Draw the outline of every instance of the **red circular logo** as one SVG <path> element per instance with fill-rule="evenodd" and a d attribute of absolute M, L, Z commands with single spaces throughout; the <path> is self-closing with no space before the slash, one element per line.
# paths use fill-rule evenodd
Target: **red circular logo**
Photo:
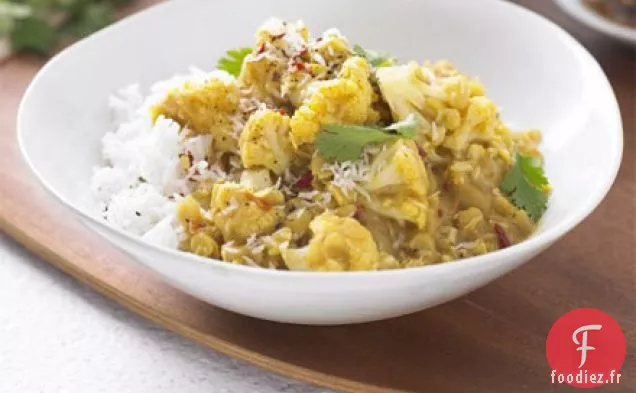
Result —
<path fill-rule="evenodd" d="M 588 388 L 611 384 L 620 383 L 620 371 L 626 356 L 626 342 L 625 337 L 619 325 L 611 316 L 597 309 L 589 308 L 582 308 L 573 310 L 565 314 L 554 323 L 547 337 L 546 348 L 547 359 L 551 368 L 551 382 L 557 384 L 567 384 L 581 388 Z"/>

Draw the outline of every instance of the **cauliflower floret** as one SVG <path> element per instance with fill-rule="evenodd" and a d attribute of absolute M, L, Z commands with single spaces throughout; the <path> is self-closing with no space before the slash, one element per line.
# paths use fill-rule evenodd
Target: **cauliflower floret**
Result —
<path fill-rule="evenodd" d="M 512 147 L 512 140 L 509 129 L 499 120 L 498 110 L 495 105 L 491 100 L 484 96 L 477 96 L 469 98 L 466 110 L 466 114 L 460 127 L 445 138 L 443 145 L 453 151 L 456 157 L 461 157 L 466 153 L 469 146 L 473 143 L 483 143 L 487 146 L 497 148 L 501 157 L 509 163 L 511 162 L 510 151 Z"/>
<path fill-rule="evenodd" d="M 303 93 L 308 85 L 314 81 L 325 80 L 329 80 L 335 78 L 340 70 L 342 65 L 353 53 L 350 45 L 346 38 L 336 29 L 329 29 L 323 33 L 323 35 L 312 41 L 308 44 L 307 48 L 294 57 L 283 78 L 281 91 L 282 97 L 289 101 L 296 108 L 302 105 L 303 97 Z"/>
<path fill-rule="evenodd" d="M 282 209 L 277 207 L 284 204 L 284 195 L 277 189 L 269 188 L 257 191 L 236 183 L 216 183 L 212 191 L 210 212 L 214 223 L 221 232 L 226 241 L 242 242 L 251 236 L 271 233 L 282 218 Z"/>
<path fill-rule="evenodd" d="M 225 72 L 218 71 L 212 74 L 205 82 L 199 83 L 188 81 L 183 86 L 169 91 L 163 99 L 151 109 L 151 115 L 154 121 L 161 115 L 173 120 L 192 131 L 199 134 L 209 134 L 213 136 L 215 151 L 229 151 L 236 148 L 236 139 L 235 135 L 236 127 L 236 116 L 240 95 L 239 88 L 234 78 Z"/>
<path fill-rule="evenodd" d="M 431 161 L 437 161 L 444 152 L 436 151 L 437 147 L 442 146 L 456 158 L 464 158 L 468 147 L 475 142 L 481 143 L 488 147 L 495 147 L 503 159 L 510 162 L 510 153 L 513 143 L 510 132 L 506 126 L 500 121 L 497 108 L 493 102 L 485 96 L 485 90 L 478 81 L 458 72 L 447 62 L 421 66 L 414 62 L 404 65 L 377 69 L 377 76 L 381 92 L 395 117 L 400 121 L 413 112 L 423 119 L 425 140 L 421 142 Z"/>
<path fill-rule="evenodd" d="M 240 137 L 239 141 L 240 153 L 243 164 L 246 168 L 263 167 L 267 168 L 279 175 L 283 173 L 289 166 L 294 154 L 293 147 L 289 138 L 289 117 L 268 109 L 260 109 L 250 117 Z"/>
<path fill-rule="evenodd" d="M 383 150 L 373 159 L 367 180 L 363 186 L 369 192 L 370 198 L 365 199 L 365 206 L 381 215 L 391 217 L 401 221 L 409 221 L 422 228 L 426 225 L 428 212 L 428 202 L 427 195 L 429 187 L 429 182 L 426 170 L 414 142 L 410 140 L 399 139 Z"/>
<path fill-rule="evenodd" d="M 371 192 L 386 193 L 398 193 L 398 192 L 421 197 L 427 195 L 428 183 L 427 173 L 414 141 L 403 139 L 399 139 L 383 150 L 373 159 L 367 180 L 364 187 Z"/>
<path fill-rule="evenodd" d="M 410 113 L 421 114 L 425 111 L 427 96 L 442 98 L 444 93 L 441 89 L 431 86 L 429 78 L 423 72 L 420 66 L 415 61 L 408 64 L 378 68 L 376 74 L 381 92 L 384 98 L 388 104 L 396 120 L 404 120 Z"/>
<path fill-rule="evenodd" d="M 328 67 L 317 63 L 312 63 L 307 52 L 302 55 L 294 59 L 291 66 L 287 70 L 282 79 L 281 90 L 281 96 L 284 100 L 289 101 L 294 108 L 301 106 L 304 98 L 304 93 L 309 85 L 316 81 L 330 79 L 328 74 L 329 70 Z"/>
<path fill-rule="evenodd" d="M 282 21 L 278 19 L 270 19 L 258 31 L 256 37 L 256 44 L 253 53 L 246 57 L 239 79 L 240 85 L 249 90 L 251 95 L 263 101 L 269 101 L 273 104 L 282 104 L 281 81 L 288 68 L 291 59 L 300 56 L 306 49 L 309 32 L 302 22 L 291 23 Z"/>
<path fill-rule="evenodd" d="M 354 53 L 349 42 L 338 29 L 333 28 L 327 30 L 317 39 L 312 44 L 310 48 L 311 51 L 320 55 L 325 64 L 334 69 L 336 65 L 342 65 L 346 59 Z"/>
<path fill-rule="evenodd" d="M 307 88 L 305 92 L 306 97 L 305 102 L 294 114 L 290 122 L 292 143 L 297 147 L 303 144 L 312 143 L 322 124 L 330 123 L 362 124 L 367 122 L 372 123 L 379 118 L 377 113 L 372 107 L 373 90 L 369 80 L 370 68 L 366 60 L 360 57 L 350 57 L 343 65 L 337 79 L 326 81 L 313 82 Z"/>
<path fill-rule="evenodd" d="M 258 191 L 265 189 L 273 185 L 270 173 L 268 169 L 246 169 L 242 171 L 240 178 L 240 184 L 244 186 L 252 189 Z"/>
<path fill-rule="evenodd" d="M 283 249 L 283 258 L 287 266 L 292 270 L 338 271 L 355 270 L 377 270 L 380 262 L 380 254 L 373 238 L 369 231 L 356 220 L 352 218 L 337 216 L 327 211 L 313 219 L 309 227 L 314 236 L 306 247 L 299 249 Z"/>
<path fill-rule="evenodd" d="M 418 228 L 422 229 L 426 227 L 429 210 L 427 198 L 420 198 L 403 195 L 398 193 L 394 195 L 373 195 L 370 200 L 365 200 L 365 206 L 383 216 L 393 218 L 399 221 L 406 221 L 414 223 Z"/>

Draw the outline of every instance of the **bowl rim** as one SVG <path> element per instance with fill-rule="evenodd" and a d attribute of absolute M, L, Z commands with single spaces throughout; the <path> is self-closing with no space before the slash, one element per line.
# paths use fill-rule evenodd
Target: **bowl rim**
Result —
<path fill-rule="evenodd" d="M 615 109 L 610 116 L 616 121 L 617 128 L 611 132 L 618 134 L 615 140 L 617 154 L 611 164 L 611 172 L 603 177 L 603 184 L 577 215 L 572 216 L 521 242 L 507 248 L 482 255 L 456 260 L 449 263 L 443 263 L 405 269 L 330 272 L 310 271 L 289 271 L 257 268 L 225 262 L 146 242 L 139 237 L 114 227 L 86 212 L 68 201 L 54 189 L 32 163 L 25 144 L 23 120 L 29 98 L 39 81 L 51 66 L 65 57 L 78 46 L 84 45 L 93 37 L 106 34 L 110 31 L 135 22 L 139 19 L 150 16 L 159 10 L 177 7 L 195 0 L 174 0 L 156 5 L 125 18 L 77 42 L 56 55 L 40 69 L 27 88 L 20 103 L 17 118 L 17 136 L 19 149 L 24 160 L 39 182 L 51 195 L 81 218 L 108 232 L 113 237 L 122 238 L 138 247 L 194 263 L 209 265 L 243 274 L 251 275 L 311 279 L 317 280 L 325 278 L 342 280 L 358 277 L 367 277 L 412 275 L 417 271 L 441 272 L 456 269 L 472 264 L 486 263 L 496 255 L 499 259 L 512 260 L 517 256 L 531 254 L 536 250 L 541 251 L 563 236 L 591 214 L 606 196 L 615 181 L 622 161 L 623 149 L 623 124 L 617 99 L 609 81 L 598 62 L 579 42 L 560 26 L 534 11 L 513 3 L 502 0 L 479 0 L 486 3 L 529 15 L 559 36 L 563 42 L 594 68 L 597 75 L 601 79 L 612 99 L 611 106 Z M 123 248 L 118 244 L 113 245 L 118 248 Z"/>
<path fill-rule="evenodd" d="M 594 29 L 614 38 L 636 45 L 636 28 L 632 28 L 620 24 L 600 15 L 585 5 L 582 0 L 555 0 L 558 6 L 570 16 L 590 28 Z"/>

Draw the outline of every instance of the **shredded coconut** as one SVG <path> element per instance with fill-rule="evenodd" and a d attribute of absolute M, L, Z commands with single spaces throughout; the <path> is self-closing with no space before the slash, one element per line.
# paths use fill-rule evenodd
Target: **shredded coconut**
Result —
<path fill-rule="evenodd" d="M 310 201 L 312 201 L 315 196 L 319 194 L 319 191 L 315 190 L 311 191 L 305 192 L 300 192 L 296 195 L 300 198 L 303 199 Z"/>
<path fill-rule="evenodd" d="M 323 165 L 323 168 L 333 173 L 334 177 L 332 183 L 346 193 L 356 191 L 366 198 L 371 200 L 369 193 L 360 185 L 368 181 L 369 169 L 368 165 L 360 160 L 355 161 L 347 161 L 339 163 L 327 163 Z"/>

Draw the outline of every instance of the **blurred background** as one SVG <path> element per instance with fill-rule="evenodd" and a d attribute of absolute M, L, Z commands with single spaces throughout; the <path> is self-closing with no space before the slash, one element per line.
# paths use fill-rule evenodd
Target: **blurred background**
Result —
<path fill-rule="evenodd" d="M 49 56 L 61 48 L 110 24 L 125 14 L 132 12 L 136 9 L 149 5 L 152 1 L 136 0 L 0 0 L 0 61 L 17 52 L 34 52 L 44 56 Z"/>
<path fill-rule="evenodd" d="M 39 53 L 43 56 L 49 56 L 56 51 L 76 40 L 100 29 L 115 21 L 119 17 L 158 1 L 142 0 L 0 0 L 0 60 L 5 59 L 13 53 L 26 51 Z M 621 27 L 634 29 L 636 36 L 636 0 L 556 0 L 567 10 L 567 4 L 581 4 L 597 15 Z M 538 0 L 535 2 L 548 2 L 553 0 Z"/>

